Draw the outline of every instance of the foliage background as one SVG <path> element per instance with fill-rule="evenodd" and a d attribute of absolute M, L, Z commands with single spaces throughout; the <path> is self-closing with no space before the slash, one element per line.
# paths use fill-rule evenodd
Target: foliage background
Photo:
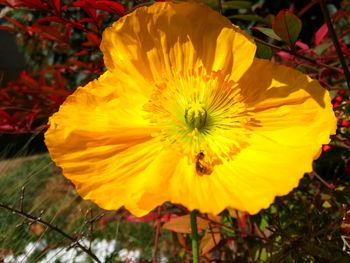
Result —
<path fill-rule="evenodd" d="M 46 154 L 28 157 L 36 148 L 42 147 L 42 135 L 49 117 L 75 88 L 86 83 L 100 75 L 105 69 L 99 47 L 102 31 L 114 21 L 140 5 L 147 5 L 146 1 L 83 0 L 79 1 L 57 0 L 1 0 L 0 30 L 14 33 L 21 52 L 25 58 L 25 68 L 15 80 L 0 82 L 0 140 L 3 159 L 10 156 L 21 157 L 14 160 L 4 160 L 0 162 L 0 220 L 0 260 L 9 256 L 23 254 L 27 243 L 45 241 L 46 246 L 38 248 L 27 258 L 26 262 L 38 262 L 53 248 L 69 247 L 73 242 L 39 221 L 38 218 L 50 223 L 68 234 L 75 240 L 117 240 L 115 251 L 125 248 L 141 250 L 141 262 L 160 260 L 161 255 L 167 257 L 170 262 L 185 262 L 191 260 L 188 211 L 182 207 L 166 204 L 146 217 L 139 219 L 134 218 L 125 211 L 110 212 L 104 211 L 77 196 L 72 185 L 64 179 Z M 350 122 L 350 104 L 346 75 L 320 7 L 321 2 L 326 2 L 345 62 L 349 66 L 350 46 L 350 1 L 287 1 L 252 0 L 248 1 L 221 1 L 223 15 L 255 37 L 258 47 L 257 56 L 293 67 L 320 81 L 323 86 L 331 92 L 335 112 L 338 119 L 338 130 L 330 145 L 324 146 L 322 155 L 314 164 L 314 172 L 305 176 L 298 187 L 287 196 L 278 198 L 271 207 L 253 216 L 235 211 L 224 211 L 219 217 L 213 218 L 203 214 L 199 223 L 201 231 L 201 253 L 203 262 L 218 261 L 233 262 L 349 262 L 350 209 L 350 188 L 349 184 L 350 164 L 349 144 Z M 291 22 L 285 26 L 295 28 L 295 40 L 283 38 L 283 30 L 276 27 L 276 21 L 286 15 L 292 16 Z M 123 261 L 117 253 L 113 253 L 100 261 L 111 262 Z M 217 1 L 205 0 L 207 4 L 216 9 L 221 9 Z M 20 212 L 35 216 L 36 220 L 30 220 Z M 17 147 L 20 138 L 26 143 Z M 7 208 L 19 209 L 19 213 L 11 211 Z M 97 253 L 91 248 L 90 253 Z"/>

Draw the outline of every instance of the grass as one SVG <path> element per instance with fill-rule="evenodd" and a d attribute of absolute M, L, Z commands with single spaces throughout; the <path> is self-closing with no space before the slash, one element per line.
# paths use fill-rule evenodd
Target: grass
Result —
<path fill-rule="evenodd" d="M 1 188 L 0 201 L 12 207 L 20 209 L 22 191 L 24 187 L 23 209 L 26 213 L 37 216 L 41 215 L 42 219 L 56 226 L 77 239 L 84 237 L 90 240 L 117 240 L 115 251 L 119 251 L 122 248 L 141 250 L 142 259 L 150 260 L 152 256 L 154 237 L 154 227 L 148 223 L 133 223 L 122 220 L 123 212 L 117 212 L 105 211 L 88 201 L 82 200 L 76 193 L 72 184 L 62 176 L 59 170 L 53 163 L 47 154 L 33 156 L 0 161 L 0 182 Z M 59 247 L 69 246 L 71 242 L 55 232 L 38 223 L 31 223 L 26 219 L 4 209 L 0 209 L 0 258 L 10 254 L 17 255 L 23 253 L 27 244 L 31 242 L 38 242 L 45 240 L 46 246 L 26 260 L 26 262 L 37 262 L 46 255 L 49 250 Z M 108 259 L 108 262 L 117 262 L 117 252 Z M 93 218 L 98 218 L 93 224 L 87 222 Z"/>

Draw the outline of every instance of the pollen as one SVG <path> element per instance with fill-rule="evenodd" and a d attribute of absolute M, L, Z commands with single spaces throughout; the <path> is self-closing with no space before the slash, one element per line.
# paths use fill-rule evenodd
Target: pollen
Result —
<path fill-rule="evenodd" d="M 216 74 L 205 74 L 204 70 L 200 70 L 196 73 L 180 74 L 171 79 L 164 80 L 164 82 L 157 84 L 158 88 L 147 105 L 144 108 L 147 113 L 147 118 L 162 131 L 154 136 L 160 136 L 166 147 L 177 148 L 179 153 L 188 157 L 189 162 L 193 162 L 197 174 L 202 175 L 209 175 L 214 168 L 215 164 L 221 163 L 233 158 L 246 144 L 249 128 L 250 119 L 249 110 L 242 101 L 242 97 L 239 90 L 234 83 L 226 79 L 217 72 Z"/>

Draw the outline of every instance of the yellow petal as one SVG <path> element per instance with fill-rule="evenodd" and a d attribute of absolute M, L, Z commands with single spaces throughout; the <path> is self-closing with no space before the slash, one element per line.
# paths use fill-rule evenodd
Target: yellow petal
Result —
<path fill-rule="evenodd" d="M 336 119 L 332 107 L 329 92 L 320 86 L 319 82 L 291 68 L 284 66 L 275 64 L 265 60 L 255 59 L 254 63 L 239 84 L 247 107 L 253 108 L 253 125 L 254 133 L 267 137 L 279 144 L 296 148 L 304 148 L 312 153 L 312 158 L 318 157 L 322 144 L 328 144 L 330 135 L 335 133 L 336 129 Z"/>
<path fill-rule="evenodd" d="M 144 188 L 142 183 L 146 180 L 138 180 L 149 168 L 152 163 L 157 161 L 157 157 L 162 146 L 159 140 L 154 139 L 151 134 L 159 129 L 150 126 L 148 121 L 143 118 L 142 107 L 148 99 L 136 92 L 132 93 L 123 92 L 126 87 L 131 91 L 138 88 L 133 86 L 133 82 L 127 79 L 128 85 L 116 79 L 114 75 L 107 72 L 97 80 L 91 82 L 73 93 L 60 108 L 59 112 L 55 113 L 50 119 L 50 127 L 45 135 L 45 142 L 53 159 L 63 170 L 63 174 L 74 183 L 81 196 L 92 200 L 106 209 L 116 209 L 128 202 L 136 202 L 139 195 L 139 190 Z"/>
<path fill-rule="evenodd" d="M 159 153 L 156 160 L 154 160 L 152 164 L 147 167 L 147 171 L 143 172 L 141 176 L 138 180 L 143 180 L 142 189 L 139 191 L 141 194 L 137 201 L 133 202 L 129 202 L 125 207 L 134 215 L 139 217 L 147 214 L 155 208 L 160 205 L 169 200 L 169 191 L 167 190 L 169 186 L 169 182 L 170 178 L 175 174 L 176 168 L 181 157 L 178 153 L 173 150 L 168 148 L 169 149 L 162 149 Z"/>
<path fill-rule="evenodd" d="M 297 186 L 304 173 L 312 171 L 312 161 L 319 156 L 322 144 L 327 144 L 330 140 L 330 135 L 335 133 L 336 127 L 336 119 L 333 112 L 328 91 L 322 88 L 318 82 L 295 70 L 266 61 L 256 59 L 251 67 L 239 83 L 244 102 L 251 111 L 250 134 L 244 147 L 232 159 L 215 166 L 213 172 L 209 175 L 198 176 L 195 172 L 193 163 L 189 162 L 184 158 L 179 164 L 175 173 L 170 182 L 171 202 L 183 204 L 190 209 L 198 209 L 202 212 L 217 214 L 227 207 L 233 208 L 253 214 L 270 205 L 276 196 L 285 195 Z"/>
<path fill-rule="evenodd" d="M 182 158 L 179 163 L 172 177 L 169 182 L 170 201 L 173 203 L 177 203 L 186 207 L 190 210 L 198 209 L 200 211 L 204 213 L 210 213 L 215 215 L 219 213 L 228 206 L 232 206 L 238 208 L 243 207 L 241 203 L 244 201 L 240 199 L 240 196 L 235 196 L 235 193 L 229 188 L 233 185 L 227 183 L 223 180 L 219 180 L 221 176 L 230 177 L 227 173 L 223 174 L 219 174 L 216 169 L 212 174 L 201 176 L 195 173 L 195 169 L 192 163 L 187 160 L 187 158 Z"/>
<path fill-rule="evenodd" d="M 250 65 L 254 57 L 256 47 L 251 39 L 227 19 L 203 4 L 183 2 L 178 3 L 170 2 L 158 2 L 149 7 L 139 7 L 132 13 L 121 18 L 110 27 L 104 31 L 101 46 L 107 68 L 112 71 L 118 69 L 138 77 L 142 76 L 148 80 L 155 81 L 173 76 L 173 73 L 182 72 L 191 72 L 203 67 L 207 72 L 222 71 L 224 75 L 231 74 L 231 79 L 237 81 L 244 73 Z"/>
<path fill-rule="evenodd" d="M 166 201 L 182 204 L 191 210 L 198 209 L 202 212 L 217 214 L 227 207 L 254 213 L 271 204 L 275 196 L 285 194 L 294 188 L 305 172 L 311 171 L 312 161 L 319 155 L 322 144 L 329 143 L 329 135 L 335 132 L 336 122 L 330 102 L 329 94 L 315 81 L 292 69 L 254 58 L 255 45 L 248 37 L 226 19 L 203 4 L 164 2 L 141 8 L 122 18 L 104 33 L 101 47 L 108 70 L 103 76 L 75 92 L 50 119 L 50 127 L 45 136 L 47 146 L 54 161 L 63 169 L 63 173 L 75 184 L 80 195 L 95 202 L 103 208 L 114 209 L 124 206 L 137 216 L 142 216 Z M 189 126 L 185 115 L 189 105 L 190 109 L 201 113 L 201 120 L 207 129 L 200 130 Z M 215 104 L 188 104 L 197 97 L 215 101 Z M 196 78 L 200 75 L 206 88 L 198 92 Z M 203 173 L 196 172 L 198 160 L 206 168 Z M 207 92 L 222 87 L 224 92 Z M 207 88 L 216 83 L 226 83 L 217 87 Z M 209 81 L 220 76 L 221 82 Z"/>

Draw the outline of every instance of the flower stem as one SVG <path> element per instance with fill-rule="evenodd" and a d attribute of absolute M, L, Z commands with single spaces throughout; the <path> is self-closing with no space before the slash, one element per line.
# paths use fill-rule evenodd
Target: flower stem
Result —
<path fill-rule="evenodd" d="M 197 220 L 197 212 L 198 211 L 194 210 L 190 212 L 191 229 L 192 233 L 192 249 L 193 259 L 193 263 L 199 263 L 199 252 L 198 239 Z"/>
<path fill-rule="evenodd" d="M 337 53 L 339 59 L 341 63 L 342 67 L 344 71 L 344 75 L 348 86 L 348 89 L 350 89 L 350 75 L 345 58 L 342 52 L 339 42 L 338 38 L 332 24 L 332 22 L 326 6 L 325 0 L 320 0 L 319 2 L 320 4 L 324 19 L 325 19 L 329 32 L 330 35 Z"/>

